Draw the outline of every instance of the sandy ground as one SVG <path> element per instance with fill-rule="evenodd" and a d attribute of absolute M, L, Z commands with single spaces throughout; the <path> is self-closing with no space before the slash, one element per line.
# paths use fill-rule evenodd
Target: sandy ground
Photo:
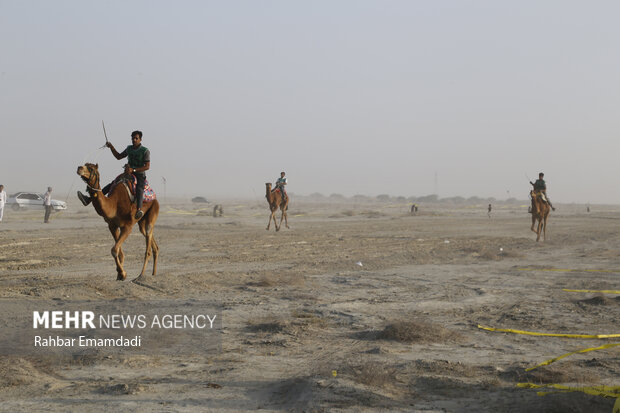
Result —
<path fill-rule="evenodd" d="M 615 295 L 564 292 L 568 289 L 613 290 L 620 289 L 620 209 L 594 206 L 588 215 L 584 206 L 560 205 L 550 218 L 547 242 L 536 243 L 529 226 L 529 216 L 524 206 L 496 206 L 489 220 L 485 205 L 459 207 L 422 204 L 418 216 L 410 216 L 408 203 L 293 200 L 289 214 L 291 229 L 265 231 L 268 215 L 266 201 L 224 202 L 224 216 L 216 219 L 209 214 L 211 206 L 178 202 L 163 203 L 155 234 L 161 249 L 158 275 L 147 282 L 151 288 L 117 280 L 110 249 L 113 241 L 101 217 L 73 201 L 66 212 L 53 215 L 51 224 L 42 224 L 42 213 L 7 211 L 0 227 L 0 297 L 24 300 L 104 300 L 122 297 L 134 300 L 193 298 L 218 302 L 224 309 L 221 353 L 191 356 L 109 356 L 55 360 L 47 358 L 3 356 L 0 363 L 0 411 L 282 411 L 611 412 L 614 400 L 580 393 L 566 393 L 538 396 L 536 390 L 516 388 L 516 382 L 558 383 L 581 387 L 620 384 L 618 348 L 576 355 L 527 373 L 525 368 L 570 351 L 619 341 L 538 337 L 480 330 L 478 325 L 553 333 L 619 334 L 620 299 Z M 141 268 L 145 242 L 136 228 L 125 244 L 127 278 L 135 278 Z"/>

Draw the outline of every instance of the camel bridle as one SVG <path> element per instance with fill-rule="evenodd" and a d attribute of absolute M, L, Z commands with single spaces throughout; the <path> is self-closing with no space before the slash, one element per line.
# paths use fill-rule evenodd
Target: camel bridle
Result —
<path fill-rule="evenodd" d="M 86 185 L 89 191 L 93 196 L 92 192 L 102 192 L 101 188 L 97 188 L 99 185 L 99 174 L 97 169 L 87 164 L 86 167 L 89 172 L 90 175 L 87 181 L 83 176 L 82 178 L 86 181 Z"/>

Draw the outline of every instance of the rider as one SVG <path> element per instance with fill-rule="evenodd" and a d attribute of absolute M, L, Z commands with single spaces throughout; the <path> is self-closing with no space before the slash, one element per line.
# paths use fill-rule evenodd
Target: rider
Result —
<path fill-rule="evenodd" d="M 144 186 L 146 178 L 145 171 L 149 170 L 150 166 L 150 151 L 145 147 L 141 145 L 142 137 L 142 132 L 136 129 L 131 135 L 132 145 L 128 145 L 123 152 L 119 153 L 110 142 L 106 142 L 106 146 L 109 147 L 113 155 L 118 159 L 128 158 L 128 164 L 125 165 L 125 174 L 129 175 L 133 173 L 137 180 L 136 187 L 136 195 L 137 211 L 134 218 L 138 220 L 144 215 L 142 209 Z M 83 204 L 86 205 L 91 202 L 91 198 L 84 195 L 78 191 L 78 197 Z M 105 196 L 110 188 L 109 184 L 102 190 Z"/>
<path fill-rule="evenodd" d="M 287 179 L 285 176 L 285 172 L 281 172 L 281 176 L 276 181 L 274 190 L 279 188 L 282 196 L 282 199 L 285 200 L 287 196 L 287 195 L 285 191 L 284 186 L 287 185 Z"/>
<path fill-rule="evenodd" d="M 544 195 L 543 198 L 550 206 L 555 212 L 555 209 L 552 204 L 546 192 L 546 184 L 543 178 L 544 178 L 544 173 L 540 172 L 539 177 L 534 183 L 530 181 L 530 183 L 533 187 L 534 191 L 538 193 L 542 193 Z"/>

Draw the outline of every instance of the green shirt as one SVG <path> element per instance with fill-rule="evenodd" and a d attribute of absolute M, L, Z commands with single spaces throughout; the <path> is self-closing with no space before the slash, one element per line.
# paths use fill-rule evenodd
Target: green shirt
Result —
<path fill-rule="evenodd" d="M 534 186 L 534 190 L 541 190 L 545 191 L 546 189 L 546 184 L 544 180 L 543 179 L 539 179 L 535 181 Z"/>
<path fill-rule="evenodd" d="M 126 155 L 128 159 L 128 163 L 131 168 L 139 168 L 145 166 L 146 162 L 150 162 L 150 151 L 145 147 L 141 145 L 137 148 L 134 148 L 133 145 L 129 145 L 120 155 L 122 156 Z"/>

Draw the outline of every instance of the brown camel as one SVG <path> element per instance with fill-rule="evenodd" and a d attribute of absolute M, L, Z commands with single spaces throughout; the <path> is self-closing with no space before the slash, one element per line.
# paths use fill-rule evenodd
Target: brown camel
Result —
<path fill-rule="evenodd" d="M 532 223 L 531 230 L 537 233 L 537 242 L 540 240 L 541 232 L 543 233 L 543 239 L 546 240 L 546 231 L 547 221 L 550 211 L 550 207 L 548 203 L 543 200 L 541 192 L 536 192 L 532 190 L 530 193 L 531 200 L 532 206 L 531 204 Z M 538 219 L 538 225 L 536 229 L 534 229 L 535 224 Z"/>
<path fill-rule="evenodd" d="M 284 200 L 282 198 L 282 193 L 278 191 L 271 192 L 271 183 L 266 183 L 266 198 L 269 204 L 271 212 L 268 225 L 266 229 L 269 230 L 272 219 L 274 223 L 276 231 L 279 231 L 282 224 L 282 220 L 284 219 L 286 227 L 290 228 L 288 225 L 287 214 L 289 198 L 288 194 Z M 279 226 L 276 220 L 275 215 L 279 207 L 282 212 Z"/>
<path fill-rule="evenodd" d="M 77 168 L 77 173 L 86 183 L 94 207 L 98 214 L 104 218 L 115 241 L 111 253 L 115 260 L 117 272 L 117 280 L 125 280 L 127 274 L 123 268 L 124 256 L 122 245 L 130 234 L 136 221 L 134 218 L 136 210 L 136 205 L 132 203 L 125 185 L 118 184 L 106 198 L 101 191 L 98 164 L 87 163 Z M 152 251 L 153 259 L 153 269 L 152 276 L 156 273 L 159 248 L 153 236 L 154 227 L 159 211 L 159 204 L 156 199 L 151 202 L 144 202 L 142 208 L 144 215 L 138 223 L 140 231 L 146 238 L 146 250 L 142 270 L 139 276 L 134 281 L 143 279 L 146 267 Z"/>

